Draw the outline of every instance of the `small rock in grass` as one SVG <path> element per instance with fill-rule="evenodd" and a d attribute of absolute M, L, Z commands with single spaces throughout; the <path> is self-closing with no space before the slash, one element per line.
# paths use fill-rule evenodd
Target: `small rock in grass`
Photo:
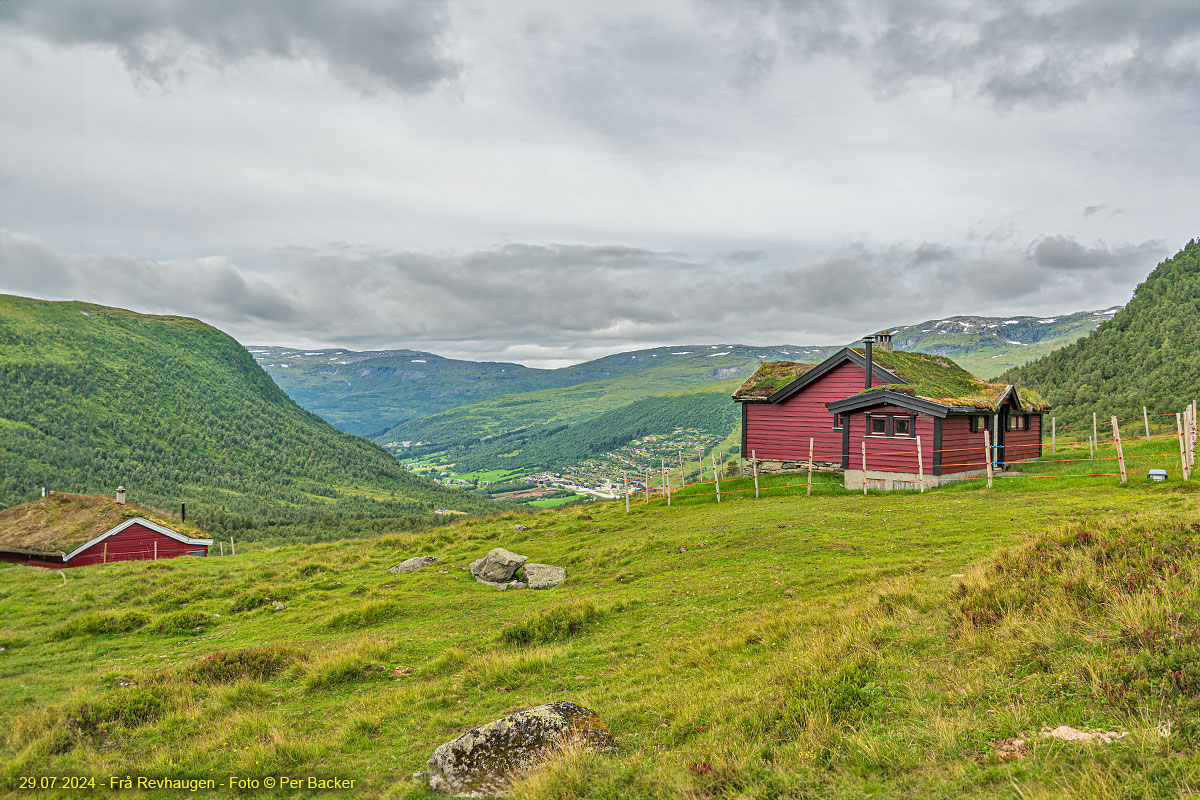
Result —
<path fill-rule="evenodd" d="M 1022 760 L 1030 750 L 1029 745 L 1021 738 L 1013 737 L 993 741 L 991 745 L 998 758 L 1002 761 L 1017 760 Z"/>
<path fill-rule="evenodd" d="M 514 532 L 521 532 L 530 530 L 529 526 L 523 525 L 518 524 L 513 527 Z"/>
<path fill-rule="evenodd" d="M 688 551 L 688 547 L 686 545 L 682 545 L 678 548 L 678 552 L 684 552 Z"/>
<path fill-rule="evenodd" d="M 949 577 L 956 578 L 961 578 L 965 577 L 965 575 L 961 573 L 954 573 L 956 574 L 951 574 L 951 576 Z"/>
<path fill-rule="evenodd" d="M 422 556 L 408 559 L 390 568 L 388 572 L 394 574 L 412 572 L 439 561 L 438 557 Z"/>
<path fill-rule="evenodd" d="M 392 670 L 392 674 L 397 677 L 411 674 L 415 672 L 415 668 L 404 666 L 398 666 Z"/>
<path fill-rule="evenodd" d="M 576 746 L 591 753 L 617 750 L 616 740 L 594 712 L 570 702 L 560 701 L 525 710 L 470 730 L 436 749 L 428 763 L 429 785 L 432 790 L 460 797 L 487 797 L 503 794 L 512 783 L 540 766 L 568 746 Z"/>
<path fill-rule="evenodd" d="M 525 563 L 523 571 L 525 579 L 530 589 L 543 589 L 555 587 L 564 582 L 567 576 L 567 571 L 562 567 L 553 565 L 530 563 Z"/>
<path fill-rule="evenodd" d="M 1085 744 L 1091 744 L 1095 743 L 1108 744 L 1128 736 L 1128 731 L 1105 731 L 1097 729 L 1086 731 L 1063 725 L 1052 729 L 1048 727 L 1042 728 L 1040 732 L 1041 736 L 1067 742 L 1073 742 Z"/>
<path fill-rule="evenodd" d="M 509 589 L 524 589 L 528 588 L 528 584 L 518 580 L 512 580 L 507 585 Z"/>
<path fill-rule="evenodd" d="M 286 610 L 288 606 L 282 603 L 278 604 L 274 606 L 274 611 L 279 611 Z"/>

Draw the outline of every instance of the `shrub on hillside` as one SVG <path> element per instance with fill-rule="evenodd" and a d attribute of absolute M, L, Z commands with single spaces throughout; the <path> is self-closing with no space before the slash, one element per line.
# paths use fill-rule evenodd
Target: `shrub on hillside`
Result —
<path fill-rule="evenodd" d="M 270 646 L 213 653 L 193 665 L 188 672 L 198 682 L 213 684 L 222 683 L 231 683 L 244 678 L 264 680 L 274 676 L 290 665 L 303 659 L 302 654 L 293 649 L 276 646 Z"/>
<path fill-rule="evenodd" d="M 144 687 L 134 687 L 107 691 L 93 700 L 78 703 L 67 715 L 66 726 L 77 738 L 88 737 L 101 737 L 117 725 L 132 729 L 152 721 L 162 715 L 167 703 L 167 693 L 158 686 Z"/>
<path fill-rule="evenodd" d="M 83 615 L 52 632 L 51 639 L 61 640 L 80 636 L 123 633 L 136 630 L 148 624 L 151 618 L 148 614 L 135 610 L 119 612 L 95 612 Z"/>
<path fill-rule="evenodd" d="M 155 623 L 152 628 L 155 633 L 162 634 L 182 634 L 194 632 L 208 627 L 214 619 L 211 614 L 203 612 L 198 609 L 187 609 L 162 616 Z"/>
<path fill-rule="evenodd" d="M 576 604 L 559 606 L 540 613 L 523 621 L 508 626 L 501 631 L 500 636 L 501 641 L 513 645 L 525 645 L 546 643 L 572 637 L 603 617 L 603 612 L 590 604 Z"/>
<path fill-rule="evenodd" d="M 399 613 L 400 606 L 393 602 L 378 600 L 366 602 L 355 608 L 348 609 L 331 615 L 325 622 L 323 628 L 330 629 L 359 628 L 379 623 Z"/>

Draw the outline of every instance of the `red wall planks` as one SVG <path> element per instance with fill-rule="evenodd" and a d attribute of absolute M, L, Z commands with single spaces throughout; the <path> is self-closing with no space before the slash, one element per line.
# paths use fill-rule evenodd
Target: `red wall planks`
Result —
<path fill-rule="evenodd" d="M 93 545 L 70 560 L 65 566 L 72 567 L 103 563 L 105 559 L 105 548 L 107 544 L 107 561 L 150 560 L 155 559 L 155 544 L 157 541 L 157 555 L 159 559 L 181 556 L 191 551 L 202 551 L 207 555 L 207 547 L 203 545 L 189 545 L 154 531 L 139 523 L 135 523 L 119 533 Z"/>
<path fill-rule="evenodd" d="M 833 416 L 826 407 L 826 403 L 846 398 L 863 390 L 864 370 L 852 362 L 844 362 L 780 404 L 747 403 L 746 447 L 745 458 L 753 453 L 761 459 L 807 460 L 810 437 L 814 439 L 814 461 L 840 463 L 842 454 L 842 430 L 833 428 Z M 883 385 L 883 381 L 876 377 L 874 385 Z"/>

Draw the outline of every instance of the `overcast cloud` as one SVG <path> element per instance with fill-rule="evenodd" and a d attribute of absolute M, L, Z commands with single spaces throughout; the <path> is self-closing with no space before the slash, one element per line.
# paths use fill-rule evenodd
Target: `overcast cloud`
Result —
<path fill-rule="evenodd" d="M 0 291 L 199 316 L 249 343 L 417 348 L 461 356 L 556 364 L 632 347 L 685 342 L 834 343 L 889 325 L 958 314 L 1053 314 L 1123 303 L 1154 265 L 1200 232 L 1194 197 L 1200 178 L 1200 0 L 1019 0 L 1003 4 L 954 0 L 660 0 L 649 2 L 290 0 L 188 2 L 184 0 L 4 0 L 0 16 Z"/>

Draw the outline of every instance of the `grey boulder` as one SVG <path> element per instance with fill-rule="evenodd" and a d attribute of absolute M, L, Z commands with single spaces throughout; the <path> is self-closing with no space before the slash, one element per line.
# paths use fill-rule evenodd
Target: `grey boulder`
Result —
<path fill-rule="evenodd" d="M 511 784 L 542 764 L 565 747 L 575 746 L 594 753 L 617 750 L 617 742 L 595 712 L 570 702 L 560 701 L 525 710 L 475 728 L 438 747 L 428 761 L 427 768 L 430 789 L 458 797 L 489 797 L 503 794 Z"/>
<path fill-rule="evenodd" d="M 551 588 L 560 584 L 566 579 L 567 575 L 565 568 L 553 565 L 532 563 L 525 563 L 523 574 L 530 589 L 540 589 Z"/>
<path fill-rule="evenodd" d="M 527 557 L 516 554 L 502 548 L 494 548 L 485 556 L 472 563 L 469 571 L 482 582 L 503 583 L 511 581 L 516 571 L 527 561 Z"/>
<path fill-rule="evenodd" d="M 387 571 L 391 574 L 412 572 L 438 562 L 439 558 L 428 556 L 409 558 L 408 559 L 392 567 Z"/>

